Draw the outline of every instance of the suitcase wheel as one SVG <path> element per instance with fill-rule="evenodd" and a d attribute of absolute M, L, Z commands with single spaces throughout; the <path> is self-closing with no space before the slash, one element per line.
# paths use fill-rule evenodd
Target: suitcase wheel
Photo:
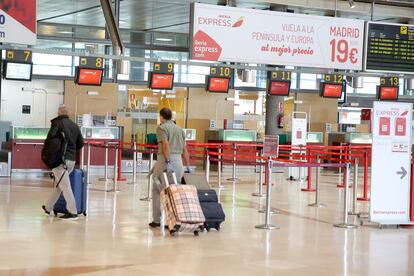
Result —
<path fill-rule="evenodd" d="M 210 231 L 211 228 L 207 226 L 206 228 L 207 232 L 211 232 Z"/>
<path fill-rule="evenodd" d="M 171 236 L 175 236 L 175 232 L 176 233 L 174 230 L 170 230 L 169 232 Z"/>
<path fill-rule="evenodd" d="M 58 213 L 54 210 L 53 212 L 55 217 L 59 216 L 58 215 Z"/>
<path fill-rule="evenodd" d="M 220 225 L 219 225 L 214 228 L 218 231 L 220 231 L 221 228 Z"/>
<path fill-rule="evenodd" d="M 86 217 L 87 215 L 86 211 L 82 213 L 84 214 L 83 215 Z"/>
<path fill-rule="evenodd" d="M 199 231 L 194 231 L 194 235 L 197 236 L 199 236 Z"/>

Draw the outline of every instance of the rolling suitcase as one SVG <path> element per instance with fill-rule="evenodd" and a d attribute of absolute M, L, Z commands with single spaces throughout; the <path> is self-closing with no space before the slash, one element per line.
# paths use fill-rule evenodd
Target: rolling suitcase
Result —
<path fill-rule="evenodd" d="M 74 195 L 77 209 L 79 214 L 87 215 L 86 210 L 87 206 L 87 186 L 84 171 L 80 169 L 74 169 L 70 175 L 70 179 L 72 191 Z M 53 210 L 54 214 L 56 215 L 59 213 L 65 214 L 68 213 L 66 206 L 66 202 L 62 194 L 56 203 Z"/>
<path fill-rule="evenodd" d="M 193 232 L 197 237 L 203 228 L 205 220 L 199 201 L 196 188 L 191 185 L 177 185 L 177 179 L 173 172 L 169 178 L 165 172 L 163 175 L 163 181 L 166 188 L 161 191 L 161 200 L 165 212 L 166 224 L 171 235 L 173 236 L 178 232 Z"/>
<path fill-rule="evenodd" d="M 221 205 L 218 201 L 218 197 L 215 190 L 210 189 L 208 190 L 198 190 L 198 195 L 201 207 L 206 220 L 204 224 L 204 228 L 209 232 L 211 228 L 215 228 L 218 232 L 221 227 L 221 223 L 225 221 L 225 215 L 223 209 Z"/>

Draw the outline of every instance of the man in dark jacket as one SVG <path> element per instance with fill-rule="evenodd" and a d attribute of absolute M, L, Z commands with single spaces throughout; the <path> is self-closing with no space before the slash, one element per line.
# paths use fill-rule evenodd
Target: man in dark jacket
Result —
<path fill-rule="evenodd" d="M 73 171 L 75 164 L 77 150 L 80 150 L 84 145 L 82 134 L 78 126 L 68 118 L 68 110 L 65 105 L 61 105 L 58 110 L 58 116 L 51 121 L 51 127 L 48 134 L 47 139 L 55 137 L 61 132 L 64 132 L 67 144 L 66 152 L 64 157 L 65 163 L 60 165 L 57 167 L 52 169 L 55 179 L 55 187 L 46 205 L 43 205 L 42 208 L 47 215 L 49 215 L 62 192 L 66 201 L 68 213 L 60 217 L 63 219 L 74 220 L 78 219 L 75 199 L 71 188 L 69 174 Z"/>

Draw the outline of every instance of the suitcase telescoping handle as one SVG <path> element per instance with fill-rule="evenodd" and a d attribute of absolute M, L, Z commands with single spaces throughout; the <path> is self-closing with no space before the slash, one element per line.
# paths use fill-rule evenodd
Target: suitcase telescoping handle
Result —
<path fill-rule="evenodd" d="M 166 187 L 168 187 L 170 185 L 169 178 L 168 179 L 168 174 L 171 174 L 173 181 L 174 182 L 170 184 L 175 184 L 177 185 L 178 184 L 175 172 L 170 172 L 164 171 L 163 176 Z"/>

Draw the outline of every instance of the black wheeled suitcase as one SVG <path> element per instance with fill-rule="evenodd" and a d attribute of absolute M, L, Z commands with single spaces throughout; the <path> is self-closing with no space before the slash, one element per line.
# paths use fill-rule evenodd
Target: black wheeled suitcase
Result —
<path fill-rule="evenodd" d="M 208 190 L 198 190 L 198 195 L 201 207 L 204 214 L 206 220 L 204 224 L 205 229 L 208 231 L 212 228 L 215 228 L 218 232 L 221 227 L 221 223 L 225 221 L 225 215 L 223 209 L 221 205 L 218 201 L 218 197 L 215 190 L 210 189 Z"/>
<path fill-rule="evenodd" d="M 82 214 L 86 216 L 87 209 L 86 211 L 87 205 L 87 183 L 85 174 L 83 170 L 79 169 L 74 169 L 69 176 L 71 184 L 72 191 L 74 195 L 78 214 Z M 59 213 L 65 214 L 68 213 L 66 206 L 66 202 L 62 193 L 55 205 L 53 210 L 55 215 Z"/>

